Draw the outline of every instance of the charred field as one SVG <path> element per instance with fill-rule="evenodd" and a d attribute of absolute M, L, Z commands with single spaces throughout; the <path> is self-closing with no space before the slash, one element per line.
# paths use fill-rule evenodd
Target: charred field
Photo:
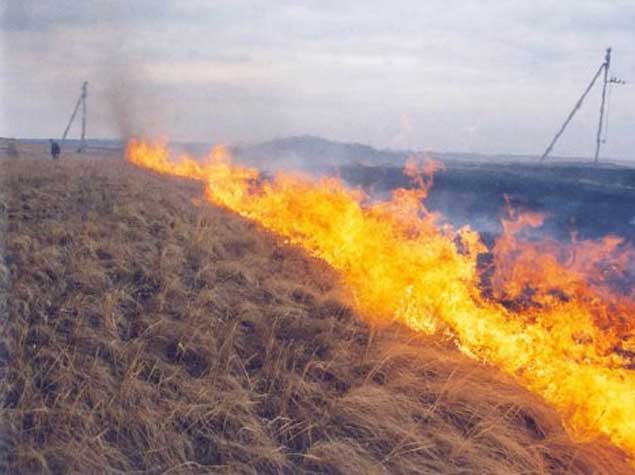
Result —
<path fill-rule="evenodd" d="M 419 335 L 396 323 L 375 329 L 358 318 L 334 270 L 251 222 L 201 200 L 202 185 L 189 180 L 164 177 L 135 168 L 112 151 L 99 157 L 88 154 L 53 162 L 37 150 L 16 158 L 1 158 L 3 255 L 0 269 L 3 286 L 1 464 L 5 473 L 316 473 L 501 474 L 634 474 L 624 454 L 602 439 L 586 444 L 572 441 L 564 429 L 559 415 L 537 396 L 519 386 L 495 368 L 474 362 L 443 341 Z M 479 185 L 479 173 L 473 172 L 476 200 L 457 200 L 455 216 L 498 213 L 503 186 Z M 393 188 L 405 179 L 398 169 L 354 168 L 341 173 L 349 182 Z M 590 190 L 588 206 L 604 206 L 596 184 L 571 184 L 569 189 L 556 182 L 553 188 L 565 196 L 581 188 Z M 440 193 L 460 183 L 440 173 L 435 183 Z M 526 179 L 515 178 L 535 192 L 533 206 L 549 198 Z M 575 221 L 584 233 L 587 209 Z M 623 217 L 633 218 L 625 201 Z M 603 231 L 619 232 L 610 222 Z M 563 219 L 557 228 L 564 230 L 569 222 Z M 619 193 L 632 194 L 626 183 Z"/>
<path fill-rule="evenodd" d="M 567 240 L 574 231 L 583 239 L 596 239 L 608 234 L 614 234 L 632 241 L 635 236 L 635 169 L 624 166 L 606 164 L 555 162 L 542 164 L 523 162 L 515 163 L 493 162 L 474 163 L 457 161 L 444 161 L 445 169 L 437 172 L 426 203 L 431 210 L 439 211 L 456 225 L 468 224 L 476 228 L 482 235 L 492 237 L 501 232 L 500 219 L 505 207 L 505 195 L 513 208 L 541 212 L 547 215 L 544 230 L 557 239 Z M 339 173 L 348 183 L 381 193 L 400 187 L 412 187 L 411 180 L 403 174 L 401 167 L 381 166 L 350 165 L 340 168 Z"/>

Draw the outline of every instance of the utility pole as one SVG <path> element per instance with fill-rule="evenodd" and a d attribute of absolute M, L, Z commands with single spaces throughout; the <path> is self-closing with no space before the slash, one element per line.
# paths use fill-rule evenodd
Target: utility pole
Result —
<path fill-rule="evenodd" d="M 611 48 L 609 47 L 606 51 L 605 60 L 603 64 L 604 73 L 603 80 L 602 98 L 601 102 L 599 119 L 597 135 L 596 140 L 596 148 L 594 158 L 594 163 L 598 163 L 600 147 L 602 142 L 601 136 L 603 123 L 605 105 L 607 85 L 608 83 L 608 72 L 610 67 L 611 53 Z"/>
<path fill-rule="evenodd" d="M 78 148 L 78 152 L 82 152 L 85 147 L 85 137 L 86 125 L 87 105 L 86 101 L 87 95 L 87 82 L 85 81 L 82 86 L 82 92 L 81 96 L 82 98 L 82 123 L 81 138 L 80 147 Z"/>
<path fill-rule="evenodd" d="M 582 105 L 584 100 L 602 73 L 603 73 L 603 84 L 600 110 L 598 127 L 596 139 L 596 147 L 594 157 L 594 163 L 598 163 L 601 144 L 605 142 L 602 138 L 602 133 L 604 121 L 607 90 L 607 86 L 611 86 L 614 84 L 626 84 L 623 80 L 613 77 L 609 79 L 609 73 L 611 58 L 611 50 L 610 46 L 606 51 L 604 61 L 596 72 L 591 81 L 558 131 L 550 143 L 541 157 L 539 162 L 543 162 L 551 152 L 556 143 L 576 113 Z M 608 125 L 608 107 L 607 109 L 607 123 Z"/>
<path fill-rule="evenodd" d="M 604 67 L 604 63 L 598 70 L 594 76 L 584 92 L 575 105 L 573 109 L 569 114 L 565 121 L 552 140 L 541 157 L 539 162 L 543 162 L 551 152 L 557 141 L 560 137 L 572 119 L 575 114 L 580 108 L 582 105 L 584 100 L 600 75 Z"/>
<path fill-rule="evenodd" d="M 77 151 L 82 152 L 85 148 L 86 115 L 87 111 L 86 103 L 88 82 L 84 81 L 81 92 L 74 109 L 72 113 L 68 123 L 65 129 L 61 140 L 62 144 L 66 139 L 67 135 L 79 109 L 82 105 L 82 121 L 81 140 L 80 145 Z"/>

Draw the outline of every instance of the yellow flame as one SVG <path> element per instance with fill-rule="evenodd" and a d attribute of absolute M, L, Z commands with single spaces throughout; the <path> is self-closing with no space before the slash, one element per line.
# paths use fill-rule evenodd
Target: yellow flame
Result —
<path fill-rule="evenodd" d="M 516 313 L 491 298 L 483 298 L 476 256 L 486 250 L 477 234 L 467 227 L 457 231 L 439 224 L 439 217 L 420 204 L 426 194 L 425 186 L 412 190 L 397 190 L 389 201 L 370 204 L 362 191 L 349 189 L 336 177 L 313 180 L 293 174 L 280 173 L 270 180 L 263 180 L 255 169 L 233 165 L 226 150 L 217 146 L 203 162 L 183 155 L 172 162 L 166 147 L 132 140 L 127 147 L 126 156 L 130 162 L 162 173 L 193 178 L 205 183 L 208 200 L 253 220 L 327 262 L 340 272 L 344 283 L 354 296 L 354 303 L 360 314 L 376 325 L 397 320 L 417 331 L 442 334 L 454 340 L 459 348 L 467 354 L 500 368 L 528 388 L 542 396 L 559 411 L 570 433 L 580 441 L 606 435 L 614 444 L 631 453 L 635 452 L 635 372 L 627 368 L 630 362 L 624 352 L 611 351 L 617 341 L 632 335 L 632 323 L 620 333 L 613 328 L 598 324 L 597 306 L 603 295 L 592 292 L 571 277 L 558 283 L 576 283 L 571 295 L 563 299 L 551 298 Z M 497 260 L 516 247 L 512 232 L 502 242 Z M 518 268 L 501 263 L 504 272 L 516 272 Z M 409 167 L 407 172 L 425 184 L 424 179 Z M 533 224 L 539 218 L 530 215 L 524 219 Z M 632 311 L 633 306 L 626 304 L 622 309 Z M 562 273 L 562 266 L 551 271 Z M 519 290 L 511 285 L 512 293 Z"/>

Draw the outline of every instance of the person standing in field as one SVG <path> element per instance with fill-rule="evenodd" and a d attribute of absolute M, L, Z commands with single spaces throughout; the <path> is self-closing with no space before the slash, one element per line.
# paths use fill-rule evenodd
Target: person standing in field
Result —
<path fill-rule="evenodd" d="M 50 148 L 50 152 L 52 156 L 53 159 L 56 160 L 58 159 L 61 151 L 59 144 L 55 141 L 51 139 L 50 142 L 51 146 Z"/>

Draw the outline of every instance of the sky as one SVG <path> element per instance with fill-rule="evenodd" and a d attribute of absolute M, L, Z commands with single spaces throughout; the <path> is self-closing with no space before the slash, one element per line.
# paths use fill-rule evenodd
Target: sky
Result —
<path fill-rule="evenodd" d="M 230 143 L 250 143 L 291 135 L 312 134 L 335 140 L 364 143 L 383 148 L 510 154 L 541 154 L 603 61 L 605 47 L 613 46 L 612 74 L 632 83 L 611 88 L 607 142 L 601 153 L 614 158 L 635 160 L 635 1 L 535 0 L 463 1 L 441 0 L 367 1 L 149 0 L 3 0 L 0 24 L 0 137 L 61 137 L 85 79 L 89 82 L 87 135 L 92 138 L 114 138 L 130 135 L 162 136 L 173 140 Z M 554 150 L 554 155 L 591 156 L 594 150 L 601 90 L 598 82 Z M 77 138 L 80 129 L 76 123 L 69 134 Z"/>

